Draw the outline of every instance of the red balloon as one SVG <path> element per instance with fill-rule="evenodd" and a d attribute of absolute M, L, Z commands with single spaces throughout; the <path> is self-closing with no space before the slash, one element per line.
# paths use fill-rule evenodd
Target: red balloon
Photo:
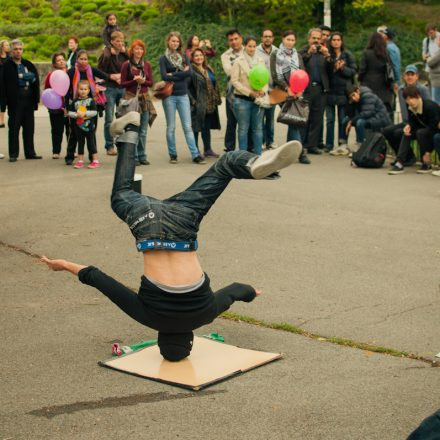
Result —
<path fill-rule="evenodd" d="M 296 94 L 303 92 L 305 90 L 309 83 L 309 76 L 306 71 L 300 69 L 292 72 L 289 79 L 289 86 L 291 91 Z"/>

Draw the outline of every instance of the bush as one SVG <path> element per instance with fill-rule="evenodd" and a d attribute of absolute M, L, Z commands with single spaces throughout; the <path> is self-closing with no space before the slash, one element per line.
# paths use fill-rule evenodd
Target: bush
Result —
<path fill-rule="evenodd" d="M 59 9 L 59 15 L 62 17 L 69 17 L 74 13 L 74 9 L 70 6 L 63 6 L 63 7 Z"/>
<path fill-rule="evenodd" d="M 160 15 L 159 11 L 156 8 L 152 7 L 148 7 L 141 15 L 140 17 L 143 22 L 147 22 L 156 18 Z"/>
<path fill-rule="evenodd" d="M 94 3 L 87 3 L 82 6 L 82 11 L 85 12 L 92 12 L 97 10 L 97 5 Z"/>
<path fill-rule="evenodd" d="M 90 37 L 85 37 L 81 38 L 80 43 L 81 48 L 83 48 L 89 50 L 98 47 L 98 46 L 103 44 L 103 42 L 101 38 L 88 36 Z"/>
<path fill-rule="evenodd" d="M 12 6 L 4 11 L 2 15 L 3 18 L 11 21 L 12 22 L 19 22 L 22 18 L 22 12 L 18 7 L 14 6 Z"/>

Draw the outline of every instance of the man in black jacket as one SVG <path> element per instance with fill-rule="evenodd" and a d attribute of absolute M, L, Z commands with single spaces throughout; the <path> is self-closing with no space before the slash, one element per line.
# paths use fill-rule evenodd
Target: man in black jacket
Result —
<path fill-rule="evenodd" d="M 0 100 L 2 105 L 7 105 L 9 118 L 8 123 L 9 131 L 8 135 L 9 149 L 9 162 L 16 162 L 19 154 L 19 131 L 22 126 L 23 132 L 24 155 L 26 159 L 40 159 L 43 157 L 36 154 L 34 146 L 34 111 L 38 109 L 38 105 L 40 96 L 38 73 L 33 63 L 22 58 L 23 52 L 23 41 L 14 39 L 11 43 L 11 58 L 6 61 L 3 66 L 3 74 L 1 78 L 1 95 Z"/>
<path fill-rule="evenodd" d="M 208 276 L 202 269 L 196 253 L 198 228 L 203 218 L 233 178 L 242 179 L 261 179 L 276 176 L 276 171 L 298 160 L 302 147 L 298 141 L 292 141 L 276 149 L 266 151 L 260 156 L 241 150 L 226 153 L 189 187 L 184 191 L 164 200 L 136 193 L 132 188 L 135 169 L 135 149 L 137 144 L 140 115 L 136 112 L 131 112 L 112 123 L 111 134 L 117 137 L 118 155 L 111 201 L 112 208 L 116 215 L 126 222 L 135 238 L 137 250 L 143 252 L 144 273 L 138 295 L 93 266 L 83 266 L 63 260 L 51 260 L 43 256 L 42 260 L 53 270 L 66 270 L 78 276 L 81 282 L 97 288 L 128 315 L 142 324 L 158 331 L 158 345 L 161 353 L 167 360 L 178 361 L 188 356 L 192 348 L 193 330 L 212 321 L 231 306 L 235 300 L 250 302 L 261 292 L 246 284 L 234 283 L 213 294 Z"/>
<path fill-rule="evenodd" d="M 326 104 L 326 96 L 330 86 L 329 77 L 332 71 L 332 63 L 329 51 L 327 47 L 321 44 L 321 29 L 317 28 L 312 28 L 308 34 L 308 45 L 300 50 L 310 81 L 308 86 L 304 94 L 305 99 L 309 100 L 310 111 L 309 120 L 303 138 L 304 146 L 309 154 L 321 154 L 321 150 L 318 147 L 320 140 L 320 136 L 323 124 L 323 117 Z"/>
<path fill-rule="evenodd" d="M 408 106 L 409 113 L 408 122 L 404 127 L 399 149 L 397 155 L 396 160 L 388 172 L 388 174 L 393 175 L 404 173 L 404 168 L 403 164 L 411 147 L 411 140 L 417 140 L 420 148 L 420 154 L 422 161 L 422 167 L 416 172 L 422 174 L 432 173 L 431 158 L 431 154 L 434 148 L 433 141 L 434 135 L 439 132 L 440 114 L 440 108 L 438 104 L 433 101 L 422 98 L 419 89 L 414 85 L 406 87 L 403 91 L 403 96 Z"/>

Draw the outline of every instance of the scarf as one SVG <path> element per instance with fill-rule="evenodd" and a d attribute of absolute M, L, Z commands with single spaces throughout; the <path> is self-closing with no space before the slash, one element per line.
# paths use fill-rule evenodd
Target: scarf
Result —
<path fill-rule="evenodd" d="M 75 65 L 75 70 L 72 82 L 73 98 L 76 99 L 77 97 L 77 90 L 78 84 L 81 78 L 80 72 L 86 72 L 88 83 L 89 81 L 92 96 L 94 97 L 96 94 L 96 86 L 93 75 L 92 69 L 90 65 L 87 65 L 85 68 L 81 67 L 77 62 Z"/>
<path fill-rule="evenodd" d="M 250 68 L 254 67 L 257 63 L 258 65 L 258 58 L 256 54 L 255 53 L 252 57 L 245 51 L 243 51 L 243 54 L 244 58 L 247 62 Z"/>
<path fill-rule="evenodd" d="M 299 61 L 298 54 L 296 49 L 288 49 L 281 43 L 278 50 L 276 54 L 276 71 L 277 79 L 281 81 L 288 82 L 290 75 L 291 71 L 299 69 Z"/>
<path fill-rule="evenodd" d="M 165 52 L 166 57 L 175 68 L 179 71 L 183 71 L 184 69 L 183 62 L 183 58 L 182 56 L 178 51 L 172 52 L 167 48 Z"/>

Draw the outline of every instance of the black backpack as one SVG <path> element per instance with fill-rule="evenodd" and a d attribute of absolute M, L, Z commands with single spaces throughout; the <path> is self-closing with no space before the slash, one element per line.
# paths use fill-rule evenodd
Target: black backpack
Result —
<path fill-rule="evenodd" d="M 358 151 L 354 152 L 352 156 L 352 164 L 354 163 L 357 167 L 370 168 L 378 168 L 382 167 L 385 161 L 387 148 L 386 142 L 384 136 L 380 133 L 374 132 L 370 132 L 360 147 Z"/>

